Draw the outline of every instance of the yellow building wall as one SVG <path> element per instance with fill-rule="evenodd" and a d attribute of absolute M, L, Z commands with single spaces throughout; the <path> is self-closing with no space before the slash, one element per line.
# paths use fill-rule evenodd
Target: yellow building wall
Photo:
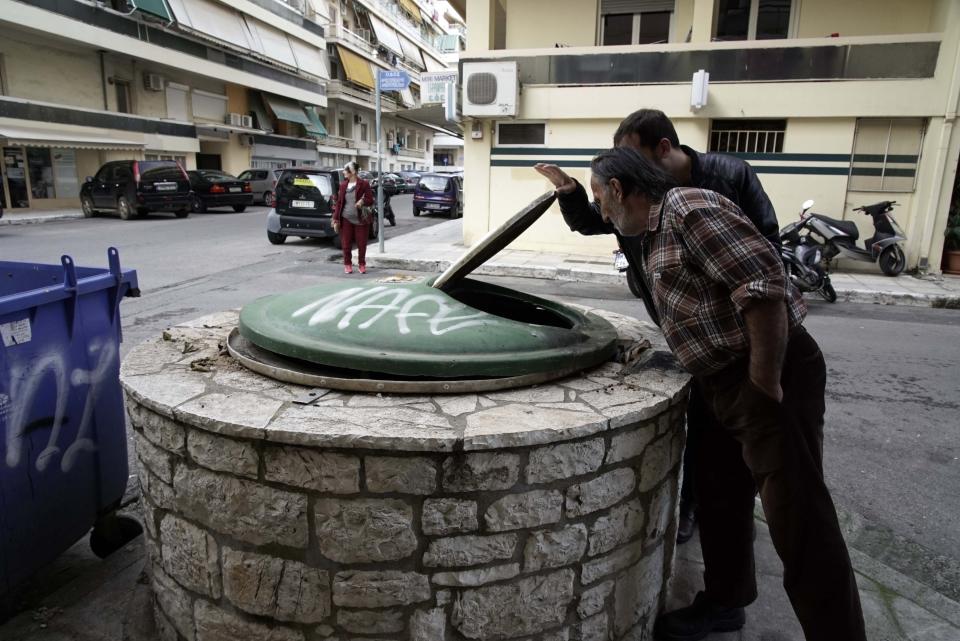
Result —
<path fill-rule="evenodd" d="M 676 0 L 675 4 L 673 20 L 673 31 L 670 37 L 670 42 L 684 42 L 693 25 L 694 0 Z"/>
<path fill-rule="evenodd" d="M 505 2 L 506 16 L 506 49 L 553 47 L 557 44 L 568 46 L 591 46 L 596 44 L 596 34 L 598 11 L 598 0 L 553 0 L 546 2 L 539 0 L 509 0 Z"/>
<path fill-rule="evenodd" d="M 70 104 L 79 107 L 93 109 L 103 109 L 103 98 L 98 55 L 93 51 L 43 45 L 19 39 L 17 34 L 4 34 L 0 39 L 0 54 L 3 58 L 8 94 L 14 97 L 38 101 Z"/>
<path fill-rule="evenodd" d="M 863 0 L 794 0 L 799 9 L 798 32 L 795 36 L 800 38 L 828 36 L 834 32 L 844 36 L 919 33 L 931 31 L 942 31 L 942 27 L 932 28 L 931 19 L 937 0 Z"/>

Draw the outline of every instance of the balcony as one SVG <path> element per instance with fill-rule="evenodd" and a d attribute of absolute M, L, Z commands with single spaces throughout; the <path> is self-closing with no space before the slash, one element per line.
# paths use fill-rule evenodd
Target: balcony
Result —
<path fill-rule="evenodd" d="M 370 107 L 375 104 L 375 92 L 369 89 L 363 88 L 342 81 L 332 80 L 327 83 L 327 97 L 333 99 L 341 98 L 363 103 L 365 106 Z M 382 111 L 396 111 L 398 107 L 397 102 L 392 98 L 382 94 L 381 99 Z"/>
<path fill-rule="evenodd" d="M 328 147 L 348 149 L 354 147 L 354 142 L 352 139 L 333 135 L 329 135 L 317 141 L 319 146 Z"/>
<path fill-rule="evenodd" d="M 377 56 L 377 48 L 369 39 L 340 25 L 330 25 L 328 33 L 328 38 L 335 42 L 340 41 L 347 45 L 358 49 L 370 55 Z"/>
<path fill-rule="evenodd" d="M 438 55 L 437 46 L 433 39 L 426 37 L 423 33 L 420 26 L 414 23 L 400 7 L 393 0 L 360 0 L 362 4 L 370 6 L 386 14 L 390 17 L 390 25 L 403 32 L 403 34 L 412 39 L 416 43 L 431 49 L 431 53 L 435 58 Z"/>

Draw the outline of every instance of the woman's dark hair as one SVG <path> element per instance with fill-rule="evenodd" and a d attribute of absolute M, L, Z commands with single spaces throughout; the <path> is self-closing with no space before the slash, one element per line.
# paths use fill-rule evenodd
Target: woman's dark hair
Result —
<path fill-rule="evenodd" d="M 344 167 L 344 169 L 349 169 L 352 174 L 358 174 L 359 168 L 358 163 L 354 161 L 349 161 Z"/>
<path fill-rule="evenodd" d="M 598 154 L 591 162 L 591 172 L 606 186 L 614 177 L 619 180 L 623 188 L 625 197 L 637 193 L 644 195 L 652 202 L 659 202 L 670 189 L 678 186 L 674 178 L 651 162 L 635 149 L 627 147 L 615 147 Z"/>
<path fill-rule="evenodd" d="M 651 109 L 642 109 L 632 113 L 621 122 L 614 136 L 614 146 L 619 146 L 624 138 L 635 133 L 639 139 L 641 146 L 652 149 L 665 137 L 675 148 L 680 145 L 676 131 L 672 122 L 662 111 Z"/>

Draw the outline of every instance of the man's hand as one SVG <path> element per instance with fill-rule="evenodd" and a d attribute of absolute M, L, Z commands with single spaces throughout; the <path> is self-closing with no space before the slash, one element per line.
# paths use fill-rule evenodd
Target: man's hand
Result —
<path fill-rule="evenodd" d="M 556 165 L 543 163 L 534 164 L 534 169 L 549 180 L 554 186 L 558 194 L 568 194 L 576 190 L 577 182 Z"/>
<path fill-rule="evenodd" d="M 780 379 L 787 341 L 788 325 L 786 306 L 783 301 L 757 301 L 744 310 L 743 315 L 750 341 L 749 378 L 751 383 L 769 397 L 781 403 L 783 395 Z"/>

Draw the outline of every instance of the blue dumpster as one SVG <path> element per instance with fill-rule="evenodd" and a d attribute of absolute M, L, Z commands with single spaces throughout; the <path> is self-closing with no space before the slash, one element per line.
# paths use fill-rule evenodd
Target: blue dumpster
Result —
<path fill-rule="evenodd" d="M 131 538 L 130 523 L 118 528 L 113 514 L 124 495 L 128 474 L 124 410 L 119 378 L 120 302 L 123 297 L 139 295 L 136 271 L 121 271 L 117 249 L 108 249 L 109 269 L 77 267 L 68 255 L 57 265 L 0 261 L 0 602 L 16 585 L 77 541 L 93 526 L 98 538 L 93 550 L 103 555 L 122 530 Z"/>

